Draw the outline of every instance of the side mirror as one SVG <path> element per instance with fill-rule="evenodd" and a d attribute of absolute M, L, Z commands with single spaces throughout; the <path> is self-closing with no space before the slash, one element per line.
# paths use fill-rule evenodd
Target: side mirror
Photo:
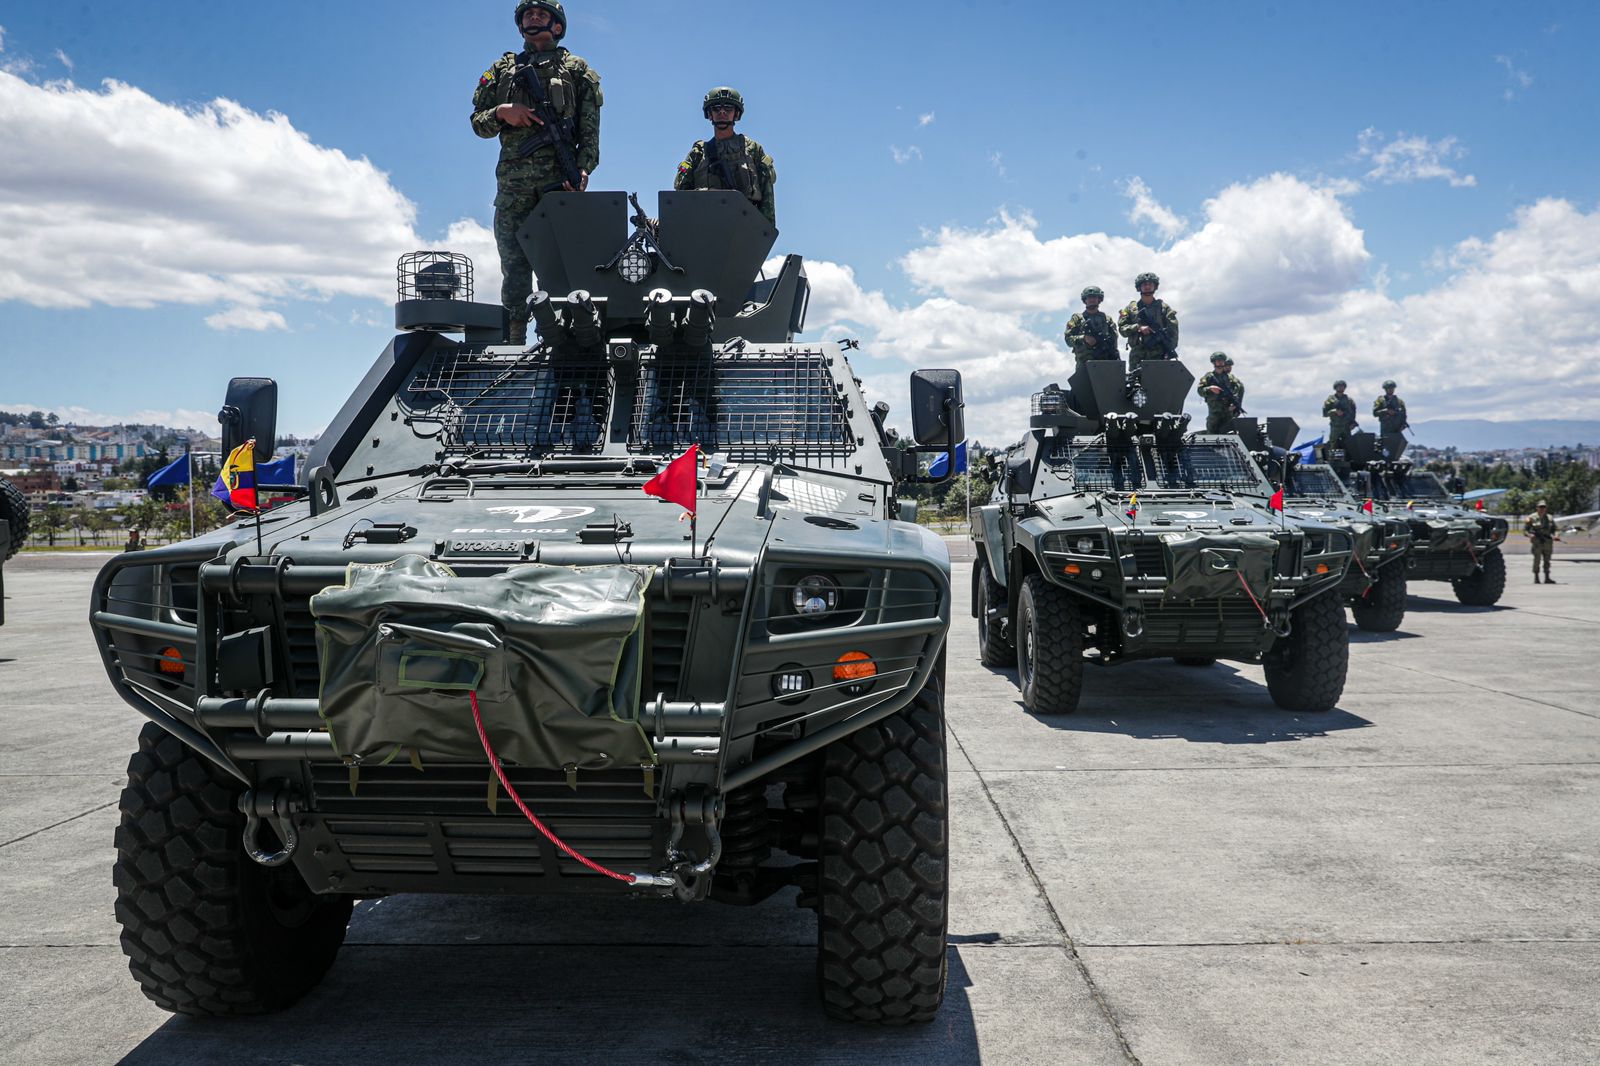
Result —
<path fill-rule="evenodd" d="M 259 464 L 269 461 L 275 448 L 276 428 L 277 384 L 272 378 L 240 377 L 230 380 L 224 406 L 217 416 L 222 428 L 222 457 L 224 462 L 234 449 L 251 439 L 255 439 L 254 460 Z"/>
<path fill-rule="evenodd" d="M 924 450 L 952 449 L 965 439 L 961 375 L 957 370 L 919 370 L 911 373 L 910 390 L 913 437 L 918 448 Z"/>

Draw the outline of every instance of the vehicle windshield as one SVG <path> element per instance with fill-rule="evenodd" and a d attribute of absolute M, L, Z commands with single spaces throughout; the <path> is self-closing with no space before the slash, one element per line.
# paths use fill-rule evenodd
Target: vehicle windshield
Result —
<path fill-rule="evenodd" d="M 1430 473 L 1410 473 L 1403 475 L 1393 475 L 1386 479 L 1391 490 L 1390 496 L 1394 499 L 1410 500 L 1427 499 L 1446 501 L 1454 499 L 1439 481 L 1436 476 Z"/>
<path fill-rule="evenodd" d="M 1345 488 L 1330 468 L 1314 467 L 1298 467 L 1292 472 L 1288 495 L 1301 497 L 1342 498 L 1346 495 Z"/>
<path fill-rule="evenodd" d="M 1058 474 L 1083 489 L 1092 491 L 1171 490 L 1215 490 L 1268 494 L 1272 489 L 1240 445 L 1223 441 L 1187 442 L 1171 449 L 1145 444 L 1112 449 L 1101 439 L 1070 438 L 1059 440 L 1046 459 Z"/>
<path fill-rule="evenodd" d="M 826 355 L 816 352 L 670 357 L 644 356 L 637 365 L 535 353 L 507 355 L 455 350 L 438 354 L 416 374 L 400 396 L 401 408 L 418 435 L 437 437 L 446 453 L 505 458 L 613 454 L 673 455 L 695 443 L 706 453 L 727 453 L 731 459 L 843 458 L 855 450 L 842 398 Z"/>

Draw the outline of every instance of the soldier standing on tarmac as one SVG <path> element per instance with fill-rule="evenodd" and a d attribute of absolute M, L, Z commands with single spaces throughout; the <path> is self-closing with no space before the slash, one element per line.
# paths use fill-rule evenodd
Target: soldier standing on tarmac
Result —
<path fill-rule="evenodd" d="M 1379 419 L 1381 449 L 1385 458 L 1392 460 L 1399 459 L 1404 452 L 1406 443 L 1403 431 L 1409 427 L 1406 406 L 1403 400 L 1395 394 L 1396 382 L 1391 379 L 1383 382 L 1384 395 L 1375 400 L 1372 414 Z"/>
<path fill-rule="evenodd" d="M 737 90 L 725 86 L 712 89 L 703 99 L 703 114 L 712 123 L 714 133 L 712 139 L 696 141 L 678 168 L 674 181 L 675 190 L 709 190 L 736 189 L 745 195 L 769 223 L 775 226 L 774 186 L 776 181 L 775 166 L 770 156 L 757 141 L 734 131 L 734 126 L 744 115 L 744 100 Z"/>
<path fill-rule="evenodd" d="M 1333 393 L 1325 400 L 1322 410 L 1323 415 L 1329 419 L 1329 427 L 1325 446 L 1327 450 L 1347 450 L 1350 435 L 1356 428 L 1357 413 L 1353 399 L 1346 395 L 1347 382 L 1341 379 L 1333 383 Z"/>
<path fill-rule="evenodd" d="M 1546 584 L 1555 583 L 1550 576 L 1550 568 L 1553 552 L 1553 542 L 1558 539 L 1556 521 L 1548 512 L 1548 503 L 1544 500 L 1539 500 L 1536 505 L 1536 512 L 1524 520 L 1523 532 L 1530 540 L 1533 562 L 1534 582 L 1539 583 L 1540 562 L 1542 558 L 1544 570 L 1544 580 Z"/>
<path fill-rule="evenodd" d="M 1230 431 L 1234 418 L 1243 410 L 1244 386 L 1232 372 L 1233 360 L 1222 351 L 1212 353 L 1211 361 L 1213 369 L 1201 377 L 1197 391 L 1207 405 L 1206 433 L 1222 433 Z"/>
<path fill-rule="evenodd" d="M 1104 297 L 1103 291 L 1096 285 L 1083 288 L 1081 294 L 1084 310 L 1071 316 L 1064 330 L 1064 337 L 1079 364 L 1092 359 L 1115 359 L 1119 357 L 1116 329 L 1108 315 L 1099 309 Z"/>
<path fill-rule="evenodd" d="M 1135 284 L 1140 296 L 1120 312 L 1117 331 L 1128 340 L 1128 368 L 1130 372 L 1137 369 L 1145 359 L 1176 359 L 1179 328 L 1176 312 L 1154 296 L 1160 284 L 1160 278 L 1149 271 L 1136 276 Z"/>
<path fill-rule="evenodd" d="M 528 321 L 527 299 L 532 294 L 532 268 L 515 233 L 548 191 L 583 191 L 599 161 L 599 119 L 603 100 L 599 76 L 585 61 L 558 44 L 567 31 L 567 16 L 558 0 L 520 0 L 515 9 L 515 21 L 526 47 L 521 53 L 507 52 L 482 75 L 473 99 L 472 130 L 483 138 L 499 137 L 501 148 L 497 166 L 494 231 L 503 277 L 501 297 L 509 316 L 509 342 L 525 345 Z M 541 95 L 559 121 L 555 129 L 543 122 L 534 111 Z M 579 173 L 565 174 L 556 139 L 561 139 Z"/>

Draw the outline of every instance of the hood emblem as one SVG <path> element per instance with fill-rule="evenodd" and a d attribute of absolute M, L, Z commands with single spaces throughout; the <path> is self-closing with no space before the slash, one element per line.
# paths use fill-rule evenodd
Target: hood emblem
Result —
<path fill-rule="evenodd" d="M 518 524 L 543 524 L 572 520 L 588 516 L 595 512 L 594 507 L 566 507 L 542 505 L 517 505 L 488 508 L 487 514 L 511 516 L 513 521 Z"/>

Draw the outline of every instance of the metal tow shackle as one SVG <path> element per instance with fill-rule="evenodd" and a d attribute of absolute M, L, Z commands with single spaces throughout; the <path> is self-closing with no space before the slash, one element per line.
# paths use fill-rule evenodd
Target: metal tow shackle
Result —
<path fill-rule="evenodd" d="M 300 809 L 300 802 L 291 795 L 283 782 L 273 782 L 264 795 L 254 789 L 248 790 L 238 799 L 238 807 L 247 819 L 242 839 L 244 848 L 251 859 L 262 866 L 277 867 L 289 862 L 298 845 L 298 835 L 293 825 L 292 814 Z M 272 818 L 283 845 L 279 851 L 264 852 L 258 843 L 262 815 Z"/>

